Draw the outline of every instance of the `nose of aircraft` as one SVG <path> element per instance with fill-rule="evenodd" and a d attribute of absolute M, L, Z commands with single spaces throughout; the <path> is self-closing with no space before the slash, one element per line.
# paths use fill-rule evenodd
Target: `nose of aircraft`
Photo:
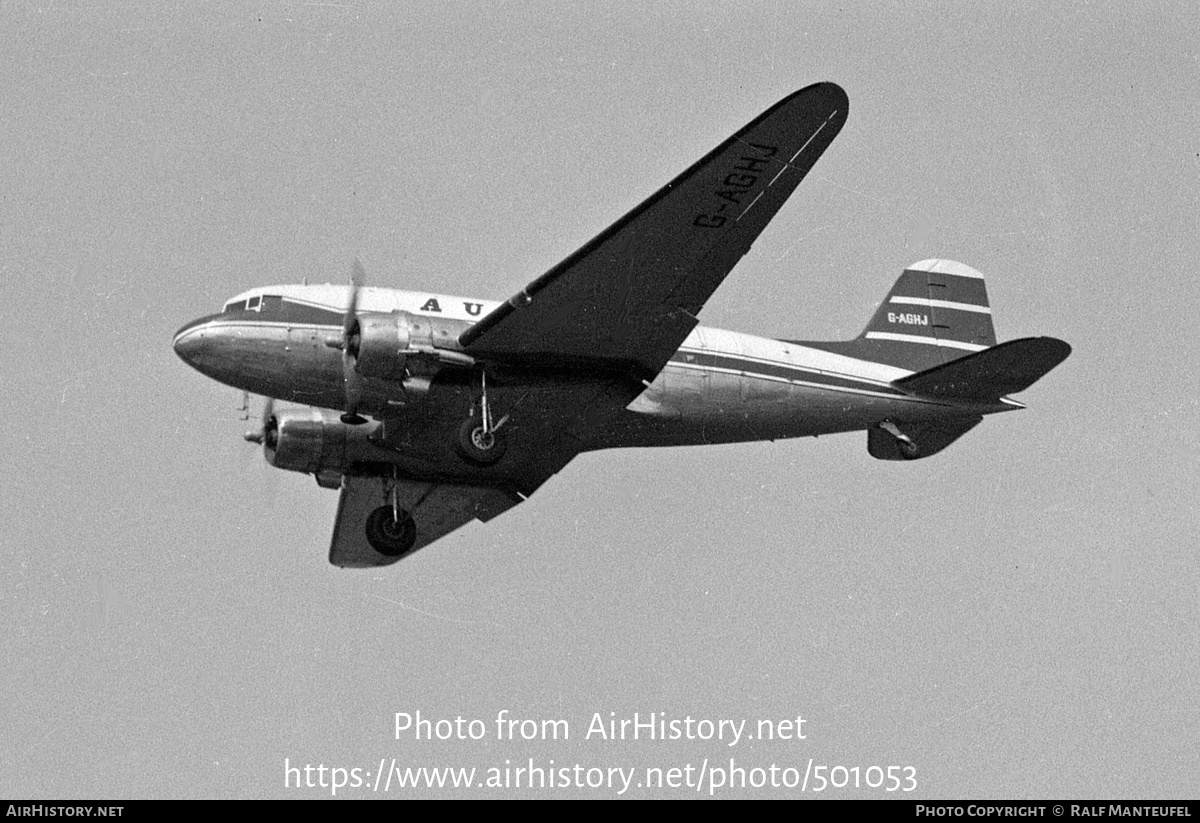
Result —
<path fill-rule="evenodd" d="M 204 344 L 204 337 L 199 331 L 183 329 L 175 337 L 174 348 L 180 359 L 188 365 L 193 365 Z"/>
<path fill-rule="evenodd" d="M 185 362 L 196 368 L 198 359 L 205 347 L 205 338 L 203 327 L 206 321 L 211 319 L 206 317 L 192 322 L 181 328 L 174 337 L 173 348 L 177 355 Z"/>
<path fill-rule="evenodd" d="M 197 333 L 180 333 L 175 337 L 173 345 L 174 350 L 181 359 L 190 364 L 193 362 L 201 347 L 201 336 Z"/>

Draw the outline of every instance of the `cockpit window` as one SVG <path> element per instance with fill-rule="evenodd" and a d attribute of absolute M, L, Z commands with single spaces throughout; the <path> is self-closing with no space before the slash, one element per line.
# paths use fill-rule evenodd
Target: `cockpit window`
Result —
<path fill-rule="evenodd" d="M 227 313 L 243 311 L 273 311 L 282 308 L 282 297 L 271 295 L 256 295 L 251 297 L 230 301 L 223 306 L 223 313 Z"/>

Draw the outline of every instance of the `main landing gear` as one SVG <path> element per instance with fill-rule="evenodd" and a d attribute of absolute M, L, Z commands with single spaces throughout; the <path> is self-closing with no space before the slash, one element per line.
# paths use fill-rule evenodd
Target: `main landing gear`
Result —
<path fill-rule="evenodd" d="M 385 505 L 377 508 L 368 517 L 366 523 L 366 536 L 371 546 L 382 555 L 389 557 L 399 557 L 411 550 L 416 540 L 416 523 L 407 511 L 400 510 L 398 517 L 392 506 Z"/>
<path fill-rule="evenodd" d="M 502 458 L 507 448 L 507 440 L 501 429 L 509 419 L 507 415 L 494 422 L 488 400 L 486 378 L 486 372 L 481 372 L 481 394 L 478 407 L 473 406 L 470 415 L 463 423 L 459 430 L 457 441 L 458 452 L 469 462 L 482 466 L 492 465 Z"/>
<path fill-rule="evenodd" d="M 417 539 L 417 526 L 410 513 L 400 507 L 397 487 L 393 481 L 389 494 L 391 500 L 389 504 L 378 507 L 368 516 L 365 527 L 366 537 L 371 546 L 382 555 L 389 557 L 399 557 L 411 551 Z"/>

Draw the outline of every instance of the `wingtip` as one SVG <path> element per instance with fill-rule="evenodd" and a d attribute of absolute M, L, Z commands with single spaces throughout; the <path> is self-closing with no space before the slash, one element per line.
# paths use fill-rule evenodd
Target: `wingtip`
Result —
<path fill-rule="evenodd" d="M 839 110 L 845 111 L 848 107 L 849 100 L 847 92 L 837 83 L 830 81 L 824 81 L 809 87 L 811 89 L 820 90 L 823 96 L 829 98 L 831 103 L 837 104 Z"/>
<path fill-rule="evenodd" d="M 1071 345 L 1060 339 L 1048 336 L 1043 336 L 1038 338 L 1040 353 L 1046 364 L 1045 371 L 1048 372 L 1059 365 L 1069 357 L 1073 352 Z"/>
<path fill-rule="evenodd" d="M 1070 356 L 1073 352 L 1072 346 L 1063 340 L 1056 338 L 1047 336 L 1043 338 L 1055 353 L 1060 356 L 1060 362 Z"/>
<path fill-rule="evenodd" d="M 823 81 L 800 88 L 789 94 L 777 103 L 772 110 L 799 98 L 819 98 L 821 103 L 826 107 L 841 114 L 843 118 L 848 110 L 849 102 L 847 92 L 839 85 L 831 81 Z"/>

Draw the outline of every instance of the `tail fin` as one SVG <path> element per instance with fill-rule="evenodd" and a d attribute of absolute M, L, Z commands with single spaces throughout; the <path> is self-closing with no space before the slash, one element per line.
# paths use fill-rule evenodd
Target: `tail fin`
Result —
<path fill-rule="evenodd" d="M 860 336 L 854 341 L 862 357 L 919 372 L 995 345 L 996 341 L 983 275 L 963 264 L 947 260 L 930 259 L 914 263 L 903 272 Z"/>
<path fill-rule="evenodd" d="M 862 333 L 855 340 L 835 342 L 813 341 L 786 341 L 917 372 L 932 368 L 995 345 L 996 339 L 983 276 L 977 271 L 963 264 L 948 260 L 930 259 L 911 264 L 898 278 Z"/>

